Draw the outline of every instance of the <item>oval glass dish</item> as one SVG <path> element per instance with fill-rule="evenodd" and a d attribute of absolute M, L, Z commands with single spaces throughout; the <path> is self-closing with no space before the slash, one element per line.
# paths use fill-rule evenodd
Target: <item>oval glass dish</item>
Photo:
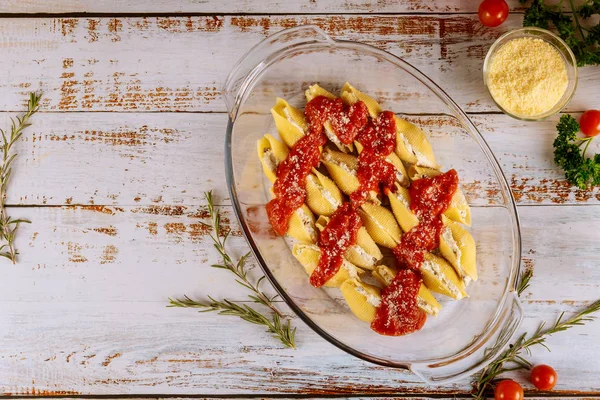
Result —
<path fill-rule="evenodd" d="M 484 367 L 504 348 L 521 322 L 522 312 L 515 290 L 519 274 L 521 249 L 517 210 L 507 182 L 489 147 L 467 116 L 446 93 L 414 67 L 392 54 L 362 43 L 333 40 L 316 26 L 301 26 L 279 32 L 255 46 L 236 64 L 226 81 L 224 93 L 229 115 L 225 147 L 225 163 L 231 199 L 245 237 L 264 272 L 282 297 L 299 317 L 325 339 L 352 355 L 377 364 L 410 370 L 429 383 L 438 384 L 459 379 Z M 313 82 L 336 94 L 346 81 L 379 101 L 383 107 L 420 126 L 427 132 L 438 162 L 446 169 L 454 168 L 458 171 L 463 190 L 472 208 L 472 232 L 477 244 L 479 280 L 468 285 L 469 298 L 458 301 L 442 301 L 442 309 L 437 317 L 429 317 L 422 331 L 407 336 L 391 337 L 378 335 L 355 316 L 340 298 L 338 290 L 318 289 L 310 285 L 306 271 L 294 257 L 287 241 L 273 232 L 264 207 L 270 198 L 268 181 L 263 177 L 262 168 L 256 153 L 256 142 L 266 133 L 277 134 L 270 111 L 277 97 L 285 98 L 293 105 L 301 108 L 305 105 L 304 92 Z"/>

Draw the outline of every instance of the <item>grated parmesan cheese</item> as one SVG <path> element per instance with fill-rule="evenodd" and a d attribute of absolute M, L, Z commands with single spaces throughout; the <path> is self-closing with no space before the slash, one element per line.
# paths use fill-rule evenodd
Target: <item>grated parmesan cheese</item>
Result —
<path fill-rule="evenodd" d="M 540 115 L 552 109 L 560 100 L 568 87 L 568 79 L 565 61 L 559 52 L 550 44 L 542 39 L 525 37 L 511 40 L 501 47 L 491 60 L 487 82 L 491 95 L 498 104 L 507 111 L 513 114 L 530 117 Z"/>

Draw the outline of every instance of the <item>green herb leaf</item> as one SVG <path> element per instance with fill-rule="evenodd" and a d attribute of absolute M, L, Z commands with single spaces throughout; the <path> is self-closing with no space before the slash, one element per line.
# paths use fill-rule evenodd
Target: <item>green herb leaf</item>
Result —
<path fill-rule="evenodd" d="M 558 135 L 553 143 L 554 149 L 554 160 L 556 164 L 562 168 L 568 181 L 582 189 L 586 189 L 590 185 L 600 185 L 600 155 L 596 154 L 593 158 L 585 158 L 585 151 L 594 138 L 578 138 L 577 135 L 580 129 L 579 123 L 572 116 L 567 114 L 562 116 L 557 126 Z M 585 144 L 583 152 L 579 149 Z"/>
<path fill-rule="evenodd" d="M 18 227 L 20 223 L 30 223 L 30 220 L 20 219 L 12 219 L 7 215 L 5 205 L 7 194 L 6 190 L 12 173 L 11 165 L 17 154 L 11 154 L 11 150 L 14 144 L 18 141 L 22 134 L 24 129 L 31 125 L 27 120 L 38 111 L 41 98 L 41 93 L 30 93 L 26 112 L 21 117 L 11 118 L 11 125 L 10 136 L 5 131 L 1 130 L 2 138 L 2 143 L 0 147 L 2 150 L 2 163 L 0 166 L 0 236 L 6 243 L 0 249 L 8 248 L 8 251 L 0 253 L 0 256 L 7 258 L 15 264 L 18 253 L 14 245 L 14 240 Z"/>
<path fill-rule="evenodd" d="M 525 12 L 523 26 L 533 26 L 545 29 L 555 28 L 559 35 L 569 46 L 572 50 L 576 58 L 578 66 L 591 65 L 596 65 L 600 64 L 600 23 L 590 28 L 584 28 L 581 24 L 580 20 L 584 20 L 591 17 L 592 15 L 600 13 L 600 0 L 588 0 L 578 7 L 575 6 L 573 0 L 568 0 L 571 8 L 571 13 L 564 12 L 562 8 L 562 1 L 557 4 L 548 4 L 543 0 L 533 0 L 530 6 Z M 521 3 L 526 3 L 528 0 L 520 0 Z"/>
<path fill-rule="evenodd" d="M 186 296 L 182 299 L 169 299 L 169 307 L 199 308 L 201 312 L 216 311 L 220 315 L 236 316 L 246 321 L 267 327 L 267 331 L 271 333 L 287 347 L 295 348 L 295 336 L 296 328 L 292 328 L 290 318 L 284 315 L 274 304 L 277 295 L 270 298 L 259 288 L 265 277 L 259 278 L 257 282 L 253 283 L 248 276 L 246 268 L 246 262 L 251 255 L 249 251 L 235 263 L 227 252 L 225 246 L 230 230 L 222 227 L 220 214 L 214 206 L 212 192 L 210 191 L 205 193 L 210 218 L 212 222 L 210 226 L 212 232 L 210 234 L 214 247 L 222 257 L 222 263 L 210 265 L 214 268 L 228 270 L 236 276 L 236 282 L 251 292 L 248 296 L 252 302 L 266 307 L 271 311 L 267 317 L 245 303 L 241 305 L 227 299 L 220 301 L 208 296 L 209 302 L 197 302 Z"/>

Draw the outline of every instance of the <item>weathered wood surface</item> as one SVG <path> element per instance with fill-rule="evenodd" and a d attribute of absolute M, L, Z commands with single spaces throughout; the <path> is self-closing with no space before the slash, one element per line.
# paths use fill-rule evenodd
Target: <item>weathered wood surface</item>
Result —
<path fill-rule="evenodd" d="M 206 220 L 202 191 L 215 189 L 227 224 L 234 220 L 225 191 L 222 142 L 227 118 L 220 89 L 230 68 L 252 45 L 283 28 L 314 22 L 335 38 L 367 42 L 404 58 L 440 84 L 469 113 L 498 158 L 520 207 L 523 241 L 523 265 L 534 269 L 536 276 L 523 299 L 526 316 L 522 331 L 532 331 L 541 320 L 553 320 L 560 311 L 573 311 L 598 298 L 600 283 L 600 191 L 571 189 L 552 162 L 552 146 L 557 118 L 530 125 L 496 113 L 479 77 L 487 48 L 501 33 L 521 25 L 523 7 L 515 0 L 508 1 L 513 12 L 503 27 L 492 29 L 481 27 L 475 14 L 480 1 L 357 0 L 219 1 L 8 0 L 0 2 L 0 12 L 27 18 L 0 18 L 1 47 L 0 126 L 5 126 L 10 111 L 21 110 L 28 91 L 41 89 L 46 93 L 42 111 L 19 143 L 9 197 L 10 215 L 32 219 L 32 225 L 23 225 L 16 241 L 22 254 L 18 265 L 0 264 L 0 394 L 40 396 L 145 394 L 202 395 L 425 395 L 465 396 L 471 388 L 468 380 L 440 387 L 425 386 L 413 375 L 364 363 L 328 344 L 296 318 L 299 351 L 284 349 L 258 327 L 230 318 L 165 307 L 168 296 L 213 294 L 243 300 L 244 294 L 226 273 L 209 267 L 218 257 L 201 222 Z M 550 338 L 551 354 L 537 348 L 531 360 L 555 365 L 561 378 L 554 394 L 599 396 L 597 343 L 600 320 Z M 566 111 L 583 111 L 597 95 L 600 68 L 580 68 L 579 90 Z M 490 193 L 490 185 L 484 178 L 465 187 L 471 201 Z M 231 248 L 238 255 L 248 250 L 234 221 Z M 444 119 L 421 118 L 431 130 L 441 129 Z M 51 13 L 51 18 L 26 17 L 26 13 Z"/>
<path fill-rule="evenodd" d="M 225 188 L 224 157 L 224 136 L 227 120 L 226 114 L 217 113 L 43 113 L 35 116 L 34 125 L 26 131 L 17 148 L 20 154 L 16 160 L 8 203 L 14 205 L 67 205 L 71 204 L 104 205 L 196 205 L 203 204 L 203 192 L 215 188 Z M 581 190 L 573 188 L 564 180 L 564 174 L 553 164 L 552 145 L 556 132 L 557 117 L 535 124 L 515 120 L 502 114 L 488 115 L 471 115 L 473 120 L 496 155 L 511 186 L 517 202 L 522 205 L 549 204 L 599 204 L 600 196 L 598 189 Z M 473 180 L 464 188 L 472 201 L 485 197 L 492 186 L 486 176 Z M 453 129 L 443 117 L 421 117 L 414 120 L 430 131 L 443 132 Z M 6 124 L 8 115 L 4 114 L 0 121 L 0 126 Z M 594 143 L 589 150 L 600 150 Z"/>
<path fill-rule="evenodd" d="M 436 388 L 423 385 L 413 375 L 376 366 L 357 360 L 327 343 L 296 319 L 298 351 L 284 349 L 258 327 L 230 318 L 165 307 L 167 297 L 187 294 L 198 297 L 208 294 L 242 299 L 242 294 L 227 272 L 210 268 L 209 263 L 217 260 L 217 255 L 210 247 L 210 240 L 200 222 L 206 222 L 206 210 L 201 207 L 71 207 L 18 208 L 9 210 L 34 222 L 23 226 L 17 243 L 22 255 L 19 265 L 2 264 L 6 277 L 0 282 L 0 336 L 3 344 L 0 353 L 0 392 L 7 394 L 217 394 L 221 393 L 240 394 L 298 393 L 307 395 L 336 394 L 466 393 L 470 387 L 468 381 Z M 600 206 L 548 206 L 521 208 L 524 265 L 534 269 L 535 277 L 523 299 L 527 317 L 522 329 L 532 331 L 541 320 L 553 320 L 560 311 L 572 311 L 597 298 L 600 271 L 596 267 L 600 262 L 600 231 L 591 228 L 600 225 Z M 600 364 L 594 350 L 600 325 L 598 321 L 555 336 L 550 342 L 553 353 L 537 350 L 531 360 L 553 364 L 560 370 L 559 392 L 583 391 L 600 394 L 597 375 Z M 245 247 L 234 222 L 233 251 L 240 254 Z M 225 224 L 232 219 L 230 207 L 222 207 Z"/>
<path fill-rule="evenodd" d="M 498 29 L 485 28 L 480 24 L 476 15 L 404 15 L 359 15 L 221 16 L 106 18 L 38 18 L 0 19 L 3 40 L 0 74 L 5 77 L 0 84 L 0 110 L 15 111 L 22 107 L 24 93 L 41 88 L 46 94 L 43 109 L 49 111 L 226 111 L 220 92 L 230 67 L 250 48 L 268 35 L 285 28 L 305 24 L 316 24 L 336 38 L 360 41 L 374 45 L 406 59 L 439 84 L 462 106 L 469 112 L 497 111 L 480 79 L 483 59 L 491 43 L 503 32 L 521 25 L 522 16 L 514 14 Z M 596 95 L 595 83 L 600 79 L 599 68 L 581 68 L 580 72 L 579 89 L 567 109 L 585 111 L 588 99 Z M 381 98 L 398 96 L 398 93 L 384 93 Z"/>
<path fill-rule="evenodd" d="M 165 1 L 161 0 L 129 1 L 121 1 L 115 2 L 108 0 L 62 0 L 58 2 L 50 0 L 5 0 L 0 5 L 0 12 L 5 13 L 121 13 L 260 13 L 412 13 L 442 12 L 447 13 L 459 13 L 477 12 L 480 1 L 476 0 L 463 1 L 459 0 L 440 0 L 432 1 L 410 0 L 383 1 L 363 0 L 344 1 L 328 0 L 304 0 L 284 1 L 280 0 L 258 1 L 245 0 L 241 1 L 233 0 L 218 1 L 176 0 Z M 515 0 L 508 0 L 511 10 L 521 10 L 525 7 Z"/>

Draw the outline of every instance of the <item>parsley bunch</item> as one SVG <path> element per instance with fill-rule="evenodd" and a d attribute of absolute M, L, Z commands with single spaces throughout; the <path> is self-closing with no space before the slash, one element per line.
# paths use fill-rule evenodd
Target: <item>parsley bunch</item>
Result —
<path fill-rule="evenodd" d="M 600 154 L 596 154 L 591 158 L 585 158 L 585 152 L 594 137 L 580 138 L 576 136 L 580 129 L 580 124 L 570 115 L 567 114 L 562 116 L 557 126 L 558 135 L 553 144 L 554 148 L 554 160 L 557 165 L 563 168 L 567 180 L 572 184 L 577 186 L 582 189 L 586 189 L 589 184 L 594 185 L 600 185 Z M 579 149 L 585 144 L 583 152 Z"/>
<path fill-rule="evenodd" d="M 523 22 L 523 26 L 533 26 L 545 29 L 549 29 L 551 23 L 555 27 L 559 35 L 569 46 L 572 50 L 577 60 L 578 66 L 591 65 L 596 65 L 600 64 L 600 24 L 590 27 L 581 26 L 580 19 L 584 20 L 589 18 L 595 14 L 600 14 L 600 0 L 586 0 L 581 6 L 577 7 L 574 5 L 573 0 L 569 0 L 573 18 L 569 14 L 562 11 L 561 7 L 562 1 L 555 5 L 546 5 L 544 0 L 533 0 L 531 6 L 526 10 Z M 523 4 L 528 0 L 518 0 Z"/>

